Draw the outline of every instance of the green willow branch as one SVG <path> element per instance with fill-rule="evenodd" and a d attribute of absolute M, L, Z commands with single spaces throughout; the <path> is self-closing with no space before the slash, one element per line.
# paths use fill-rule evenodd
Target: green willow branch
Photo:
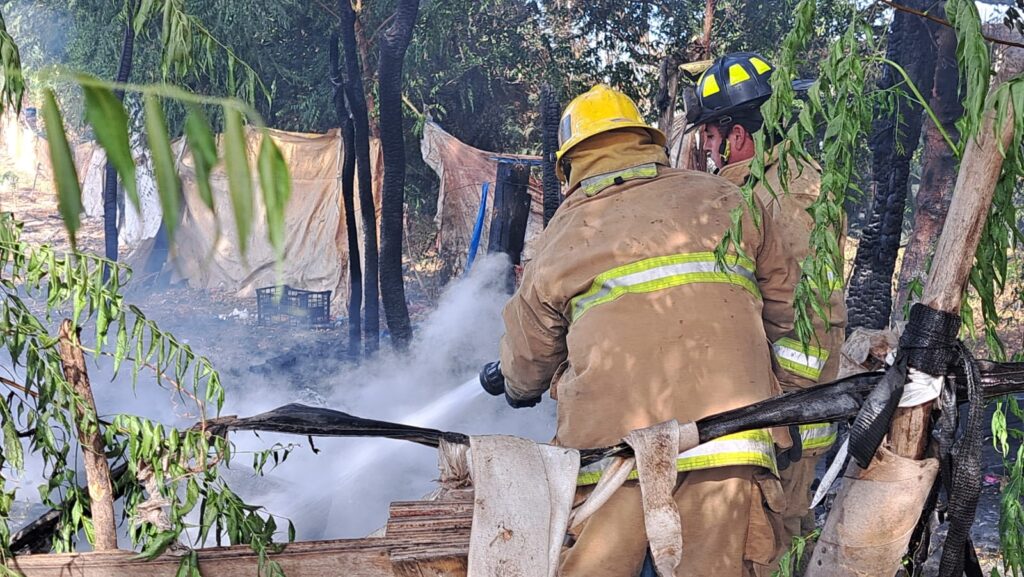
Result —
<path fill-rule="evenodd" d="M 197 94 L 169 84 L 149 84 L 121 83 L 102 79 L 86 74 L 67 70 L 61 67 L 55 66 L 39 71 L 38 76 L 41 82 L 58 82 L 78 84 L 78 85 L 130 92 L 146 95 L 152 95 L 194 104 L 216 106 L 236 110 L 241 113 L 255 126 L 260 129 L 266 129 L 267 126 L 261 114 L 250 104 L 240 99 L 233 97 L 220 97 Z"/>
<path fill-rule="evenodd" d="M 913 93 L 915 101 L 920 104 L 944 139 L 947 144 L 958 159 L 961 157 L 962 152 L 942 125 L 937 116 L 908 74 L 904 68 L 897 63 L 889 59 L 882 57 L 874 56 L 869 59 L 875 61 L 891 66 L 903 77 L 904 81 Z"/>

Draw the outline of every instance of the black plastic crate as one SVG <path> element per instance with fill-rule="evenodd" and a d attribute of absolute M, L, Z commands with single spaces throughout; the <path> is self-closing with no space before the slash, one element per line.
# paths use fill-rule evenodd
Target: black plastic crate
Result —
<path fill-rule="evenodd" d="M 286 285 L 259 288 L 256 290 L 257 300 L 257 325 L 264 326 L 274 324 L 303 324 L 313 327 L 322 327 L 330 325 L 330 311 L 331 291 L 308 291 L 294 288 Z"/>

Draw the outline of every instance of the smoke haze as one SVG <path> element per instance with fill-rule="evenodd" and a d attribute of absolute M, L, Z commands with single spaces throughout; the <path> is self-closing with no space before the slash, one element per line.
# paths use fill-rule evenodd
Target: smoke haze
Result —
<path fill-rule="evenodd" d="M 249 340 L 225 338 L 222 328 L 236 320 L 203 322 L 199 319 L 155 319 L 181 339 L 190 341 L 198 354 L 207 354 L 221 374 L 228 398 L 222 414 L 254 415 L 292 402 L 321 405 L 362 417 L 430 427 L 469 434 L 511 434 L 548 442 L 554 434 L 554 404 L 549 398 L 533 409 L 512 410 L 502 398 L 485 395 L 476 382 L 478 370 L 487 362 L 496 359 L 503 326 L 499 312 L 507 299 L 504 289 L 507 261 L 503 256 L 478 259 L 472 273 L 452 283 L 417 330 L 411 349 L 406 355 L 385 352 L 359 366 L 316 353 L 316 334 L 308 332 L 277 333 L 269 330 L 256 338 L 274 345 L 257 351 Z M 294 521 L 298 540 L 362 537 L 385 525 L 390 501 L 419 499 L 437 487 L 437 451 L 407 442 L 384 439 L 314 439 L 319 454 L 314 454 L 304 436 L 240 432 L 231 434 L 237 449 L 230 468 L 221 473 L 247 502 L 264 505 L 270 513 Z M 100 414 L 133 413 L 183 429 L 195 421 L 168 391 L 153 386 L 150 378 L 141 378 L 134 395 L 125 374 L 112 383 L 109 362 L 88 360 L 97 404 Z M 252 471 L 249 452 L 268 448 L 276 443 L 299 445 L 282 465 L 257 478 Z M 296 347 L 308 347 L 315 351 L 276 371 L 257 370 L 269 353 Z M 27 470 L 20 480 L 18 500 L 33 499 L 44 474 L 36 460 L 27 454 Z M 338 350 L 344 350 L 344 342 L 330 343 Z M 204 344 L 217 343 L 213 351 L 204 350 Z M 261 334 L 246 325 L 243 332 Z M 342 338 L 336 330 L 330 338 Z"/>

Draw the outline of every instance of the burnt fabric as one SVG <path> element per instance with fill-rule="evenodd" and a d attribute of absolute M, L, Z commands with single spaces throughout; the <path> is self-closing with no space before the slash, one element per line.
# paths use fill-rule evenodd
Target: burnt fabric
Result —
<path fill-rule="evenodd" d="M 556 443 L 573 448 L 595 448 L 614 444 L 631 431 L 671 419 L 686 422 L 769 398 L 781 392 L 772 372 L 770 343 L 792 330 L 792 284 L 797 271 L 794 261 L 786 256 L 768 217 L 758 229 L 746 215 L 740 245 L 750 260 L 729 254 L 722 269 L 712 254 L 730 223 L 729 212 L 743 201 L 736 186 L 709 174 L 668 168 L 664 149 L 652 144 L 644 131 L 619 131 L 597 135 L 572 150 L 569 195 L 537 240 L 535 257 L 524 269 L 522 285 L 503 310 L 506 332 L 501 343 L 501 364 L 510 398 L 537 398 L 549 389 L 559 405 Z M 686 474 L 686 478 L 708 476 L 704 506 L 680 507 L 684 534 L 683 570 L 698 574 L 722 574 L 720 556 L 702 570 L 702 554 L 687 556 L 686 531 L 702 531 L 711 544 L 719 533 L 741 541 L 715 544 L 726 556 L 762 539 L 774 555 L 775 538 L 767 521 L 747 539 L 752 480 L 733 477 L 712 454 L 705 466 L 719 468 Z M 601 508 L 583 529 L 579 543 L 592 542 L 587 527 L 601 527 L 598 542 L 637 540 L 635 524 L 643 525 L 640 495 L 626 493 Z M 612 559 L 624 556 L 620 549 L 595 545 L 584 565 L 569 564 L 562 575 L 628 575 Z M 738 501 L 713 488 L 720 483 L 746 495 Z M 742 567 L 742 556 L 732 555 L 731 562 Z"/>

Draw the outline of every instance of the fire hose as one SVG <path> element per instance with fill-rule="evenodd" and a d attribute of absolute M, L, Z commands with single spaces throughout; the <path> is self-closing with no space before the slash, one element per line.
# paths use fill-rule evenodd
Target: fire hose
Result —
<path fill-rule="evenodd" d="M 747 430 L 851 419 L 857 415 L 865 399 L 885 376 L 884 370 L 858 374 L 829 383 L 789 393 L 746 406 L 706 417 L 696 422 L 700 442 L 704 443 L 722 436 Z M 331 409 L 295 404 L 289 404 L 252 417 L 225 416 L 205 421 L 206 431 L 221 435 L 234 430 L 251 430 L 321 437 L 378 437 L 404 440 L 436 448 L 442 440 L 459 444 L 468 444 L 469 435 L 364 418 Z M 980 371 L 979 394 L 983 401 L 1011 394 L 1024 392 L 1024 363 L 997 363 L 983 360 L 977 362 Z M 624 443 L 608 447 L 581 450 L 581 464 L 585 466 L 609 457 L 632 455 L 632 449 Z M 950 372 L 947 377 L 959 400 L 967 397 L 967 378 Z"/>

